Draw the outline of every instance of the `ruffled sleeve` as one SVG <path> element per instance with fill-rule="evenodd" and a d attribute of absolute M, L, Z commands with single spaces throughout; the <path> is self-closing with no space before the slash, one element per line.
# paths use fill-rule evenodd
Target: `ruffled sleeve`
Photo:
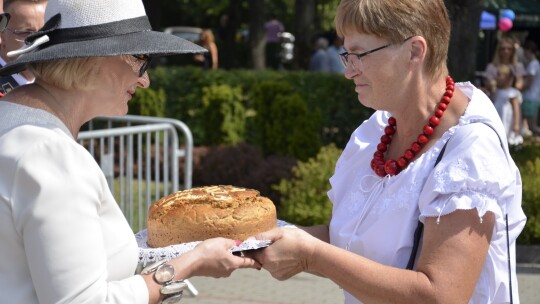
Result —
<path fill-rule="evenodd" d="M 423 223 L 426 217 L 440 217 L 456 210 L 468 210 L 476 208 L 480 218 L 488 211 L 495 213 L 498 219 L 506 213 L 507 207 L 515 198 L 517 189 L 520 197 L 521 190 L 516 184 L 516 180 L 520 181 L 519 173 L 512 162 L 508 161 L 505 151 L 496 132 L 489 126 L 483 123 L 474 123 L 459 127 L 450 138 L 445 151 L 440 162 L 434 169 L 428 178 L 419 199 L 420 219 Z"/>

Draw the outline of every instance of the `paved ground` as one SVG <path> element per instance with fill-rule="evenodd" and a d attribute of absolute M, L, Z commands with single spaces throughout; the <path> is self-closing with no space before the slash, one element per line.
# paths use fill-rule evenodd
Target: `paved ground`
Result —
<path fill-rule="evenodd" d="M 245 304 L 249 303 L 256 304 L 338 304 L 343 303 L 342 291 L 335 285 L 331 281 L 308 274 L 300 274 L 286 281 L 276 281 L 264 270 L 259 271 L 250 269 L 236 271 L 231 277 L 224 279 L 202 278 L 194 278 L 190 280 L 199 292 L 199 296 L 193 297 L 188 291 L 181 303 L 212 304 Z M 518 277 L 520 293 L 521 304 L 540 304 L 540 265 L 534 265 L 520 264 L 518 268 Z"/>

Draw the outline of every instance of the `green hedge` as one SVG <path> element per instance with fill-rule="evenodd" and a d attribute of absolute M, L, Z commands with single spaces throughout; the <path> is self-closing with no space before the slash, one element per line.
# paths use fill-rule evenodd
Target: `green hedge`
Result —
<path fill-rule="evenodd" d="M 334 143 L 338 146 L 344 146 L 353 130 L 374 112 L 359 104 L 353 82 L 338 74 L 313 73 L 302 71 L 283 72 L 279 71 L 226 70 L 206 71 L 196 67 L 159 67 L 150 71 L 151 87 L 145 91 L 162 90 L 166 93 L 166 104 L 162 116 L 180 119 L 189 126 L 193 134 L 196 146 L 211 143 L 217 144 L 213 133 L 208 130 L 208 116 L 227 120 L 233 117 L 224 115 L 222 107 L 204 105 L 210 89 L 213 99 L 226 100 L 233 103 L 236 110 L 245 113 L 245 133 L 231 132 L 238 135 L 238 141 L 244 136 L 244 141 L 258 145 L 262 142 L 261 137 L 271 136 L 272 146 L 261 147 L 266 155 L 281 154 L 293 156 L 299 159 L 306 159 L 315 155 L 321 146 Z M 241 93 L 231 98 L 229 89 Z M 222 137 L 223 141 L 218 144 L 225 144 L 230 138 Z M 211 121 L 214 127 L 222 124 L 217 121 Z M 302 144 L 291 143 L 298 140 L 302 139 Z M 232 128 L 239 127 L 237 119 Z M 292 115 L 295 123 L 288 121 Z M 220 132 L 230 132 L 221 128 Z M 264 122 L 264 126 L 258 125 L 259 122 Z M 283 140 L 274 141 L 275 137 Z"/>

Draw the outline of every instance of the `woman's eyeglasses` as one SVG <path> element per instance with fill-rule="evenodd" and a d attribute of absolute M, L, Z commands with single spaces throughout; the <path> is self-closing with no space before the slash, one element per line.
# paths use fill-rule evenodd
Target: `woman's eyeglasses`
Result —
<path fill-rule="evenodd" d="M 361 58 L 375 52 L 383 49 L 390 46 L 392 44 L 388 44 L 377 48 L 372 49 L 362 53 L 356 53 L 344 52 L 339 54 L 342 63 L 345 68 L 350 64 L 353 70 L 358 71 L 358 68 L 363 69 Z"/>
<path fill-rule="evenodd" d="M 342 63 L 345 68 L 347 68 L 349 64 L 350 64 L 353 70 L 357 71 L 360 69 L 364 70 L 363 69 L 362 62 L 361 58 L 378 51 L 388 47 L 392 45 L 393 44 L 388 44 L 360 53 L 356 53 L 344 52 L 339 54 Z M 413 36 L 410 37 L 405 39 L 404 39 L 402 43 L 412 38 Z"/>
<path fill-rule="evenodd" d="M 8 27 L 7 27 L 4 29 L 13 35 L 14 36 L 18 38 L 14 39 L 20 42 L 24 42 L 25 39 L 32 34 L 36 33 L 34 32 L 36 31 L 27 31 L 12 29 Z"/>
<path fill-rule="evenodd" d="M 151 57 L 147 55 L 130 55 L 135 58 L 139 63 L 142 62 L 142 63 L 139 69 L 138 74 L 139 77 L 142 77 L 148 68 L 148 66 L 151 60 Z"/>

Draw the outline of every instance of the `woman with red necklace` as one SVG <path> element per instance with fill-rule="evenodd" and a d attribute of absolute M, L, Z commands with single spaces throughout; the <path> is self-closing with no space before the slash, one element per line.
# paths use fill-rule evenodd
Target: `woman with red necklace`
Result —
<path fill-rule="evenodd" d="M 341 0 L 335 20 L 337 32 L 344 40 L 345 53 L 340 54 L 345 68 L 345 77 L 353 81 L 360 103 L 377 111 L 355 130 L 337 163 L 328 194 L 333 204 L 333 213 L 328 225 L 310 227 L 280 228 L 255 236 L 259 239 L 272 239 L 274 244 L 251 255 L 277 279 L 283 280 L 303 271 L 325 276 L 343 288 L 345 303 L 519 303 L 515 266 L 515 240 L 523 228 L 526 218 L 521 207 L 521 177 L 509 153 L 504 128 L 490 99 L 470 83 L 454 83 L 446 66 L 450 29 L 449 19 L 443 0 L 374 1 L 362 0 Z"/>

